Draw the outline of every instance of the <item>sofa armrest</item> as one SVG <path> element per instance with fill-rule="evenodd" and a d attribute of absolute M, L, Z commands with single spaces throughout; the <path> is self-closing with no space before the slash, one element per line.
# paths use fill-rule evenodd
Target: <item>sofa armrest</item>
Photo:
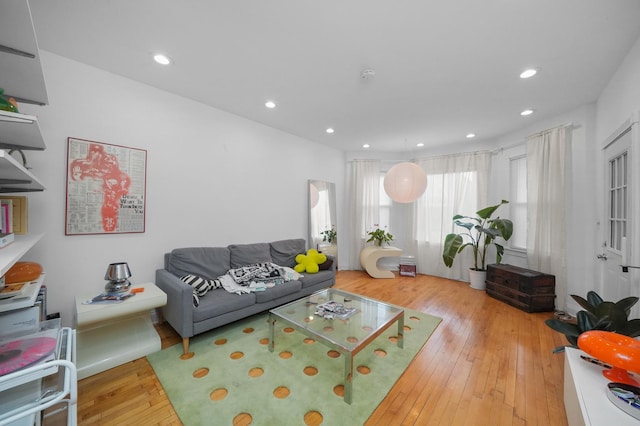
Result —
<path fill-rule="evenodd" d="M 327 259 L 331 259 L 332 261 L 332 263 L 329 269 L 330 270 L 335 274 L 336 272 L 336 266 L 337 260 L 335 256 L 331 255 L 326 255 Z"/>
<path fill-rule="evenodd" d="M 193 326 L 193 289 L 173 274 L 164 269 L 158 269 L 156 272 L 156 285 L 167 294 L 167 304 L 161 309 L 165 318 L 174 329 L 184 338 L 192 337 L 194 335 Z"/>

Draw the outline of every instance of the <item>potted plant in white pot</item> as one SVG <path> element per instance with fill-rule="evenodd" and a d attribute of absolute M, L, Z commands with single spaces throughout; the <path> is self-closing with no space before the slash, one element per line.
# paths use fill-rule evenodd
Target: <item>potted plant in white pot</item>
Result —
<path fill-rule="evenodd" d="M 490 245 L 494 245 L 496 249 L 496 262 L 501 263 L 504 247 L 496 242 L 496 238 L 500 237 L 507 241 L 513 234 L 513 223 L 509 219 L 491 218 L 495 211 L 504 204 L 508 204 L 507 200 L 502 200 L 500 204 L 484 208 L 476 212 L 476 217 L 457 215 L 453 217 L 454 224 L 466 229 L 462 232 L 448 234 L 445 239 L 443 251 L 443 259 L 446 267 L 452 267 L 455 257 L 467 247 L 472 247 L 474 258 L 474 264 L 470 271 L 470 283 L 472 288 L 485 290 L 487 252 Z"/>

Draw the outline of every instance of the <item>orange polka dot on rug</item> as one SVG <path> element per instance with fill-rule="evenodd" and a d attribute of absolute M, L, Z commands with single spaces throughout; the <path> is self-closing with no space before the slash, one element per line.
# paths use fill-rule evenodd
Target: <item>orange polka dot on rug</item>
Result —
<path fill-rule="evenodd" d="M 304 422 L 306 426 L 317 426 L 321 425 L 324 419 L 321 413 L 317 411 L 308 411 L 304 416 Z"/>
<path fill-rule="evenodd" d="M 361 365 L 356 368 L 356 369 L 359 373 L 365 375 L 370 374 L 371 370 L 368 366 L 364 365 Z"/>
<path fill-rule="evenodd" d="M 250 369 L 248 374 L 249 374 L 250 377 L 259 377 L 263 375 L 264 374 L 264 370 L 262 368 L 258 367 L 255 367 Z"/>
<path fill-rule="evenodd" d="M 193 373 L 193 377 L 196 378 L 200 378 L 204 377 L 209 374 L 209 369 L 205 367 L 204 367 L 196 369 Z"/>
<path fill-rule="evenodd" d="M 340 397 L 344 397 L 344 386 L 343 384 L 339 384 L 339 385 L 334 386 L 333 390 L 334 394 Z"/>
<path fill-rule="evenodd" d="M 310 366 L 306 366 L 303 370 L 304 374 L 308 376 L 314 376 L 318 374 L 318 370 L 316 367 Z"/>
<path fill-rule="evenodd" d="M 247 426 L 251 424 L 252 424 L 253 420 L 252 416 L 248 413 L 241 413 L 234 417 L 233 422 L 233 426 Z"/>
<path fill-rule="evenodd" d="M 219 401 L 225 398 L 228 394 L 228 393 L 227 389 L 223 388 L 218 388 L 216 389 L 210 393 L 210 399 L 214 401 Z"/>
<path fill-rule="evenodd" d="M 282 399 L 287 398 L 290 394 L 290 389 L 285 386 L 279 386 L 274 389 L 273 394 L 276 398 Z"/>

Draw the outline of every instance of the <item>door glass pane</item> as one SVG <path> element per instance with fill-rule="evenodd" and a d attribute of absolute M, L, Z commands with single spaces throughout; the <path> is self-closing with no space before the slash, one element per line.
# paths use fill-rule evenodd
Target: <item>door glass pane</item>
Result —
<path fill-rule="evenodd" d="M 609 177 L 610 175 L 609 190 L 610 197 L 609 204 L 609 235 L 610 239 L 609 243 L 609 247 L 615 250 L 621 250 L 621 243 L 622 237 L 626 237 L 627 205 L 628 207 L 627 192 L 628 172 L 627 167 L 627 153 L 625 152 L 609 161 Z"/>

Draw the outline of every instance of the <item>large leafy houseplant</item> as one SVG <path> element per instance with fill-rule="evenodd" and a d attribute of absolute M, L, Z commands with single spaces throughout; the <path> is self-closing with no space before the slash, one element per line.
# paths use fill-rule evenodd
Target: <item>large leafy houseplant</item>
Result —
<path fill-rule="evenodd" d="M 495 241 L 497 237 L 501 237 L 506 241 L 512 236 L 513 230 L 513 224 L 511 220 L 497 217 L 492 219 L 492 215 L 498 208 L 504 204 L 508 204 L 508 201 L 502 200 L 500 204 L 484 208 L 476 212 L 477 217 L 472 217 L 460 215 L 454 215 L 453 220 L 455 225 L 464 228 L 462 232 L 448 234 L 445 238 L 443 253 L 443 258 L 444 262 L 447 267 L 452 267 L 456 255 L 468 247 L 472 248 L 474 256 L 474 265 L 472 269 L 479 271 L 486 271 L 487 251 L 492 244 L 496 247 L 496 262 L 500 264 L 504 251 L 504 247 Z"/>
<path fill-rule="evenodd" d="M 546 325 L 556 331 L 563 333 L 572 347 L 577 347 L 577 340 L 581 333 L 591 330 L 601 330 L 613 332 L 631 337 L 636 337 L 640 336 L 640 319 L 636 319 L 628 320 L 631 308 L 639 301 L 638 297 L 627 297 L 622 299 L 617 302 L 605 301 L 594 291 L 589 291 L 586 299 L 576 295 L 570 295 L 584 310 L 579 311 L 576 316 L 576 323 L 568 322 L 557 319 L 549 319 L 545 321 Z M 564 347 L 554 348 L 554 352 L 560 352 L 564 350 Z"/>

